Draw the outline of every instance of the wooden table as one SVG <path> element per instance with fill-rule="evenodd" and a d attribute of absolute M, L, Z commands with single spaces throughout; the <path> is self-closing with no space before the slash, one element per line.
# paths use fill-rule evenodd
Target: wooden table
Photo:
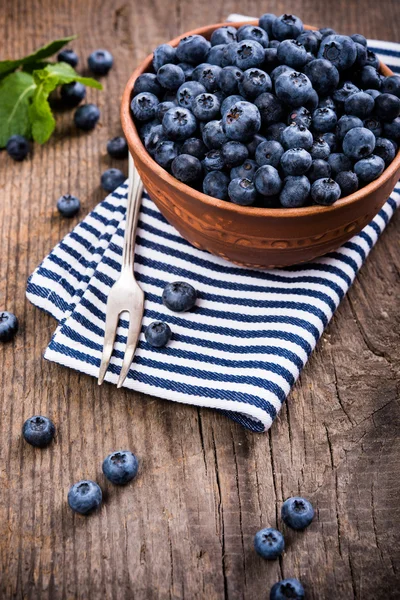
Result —
<path fill-rule="evenodd" d="M 70 112 L 58 114 L 56 135 L 43 148 L 36 145 L 32 156 L 22 164 L 12 162 L 3 152 L 0 156 L 0 224 L 1 232 L 0 307 L 16 312 L 22 329 L 12 344 L 0 348 L 0 598 L 109 600 L 196 599 L 265 599 L 272 584 L 280 578 L 294 576 L 303 580 L 309 600 L 399 598 L 399 494 L 398 387 L 400 366 L 399 321 L 400 273 L 399 216 L 394 218 L 342 304 L 271 431 L 263 435 L 251 434 L 222 415 L 117 389 L 108 384 L 100 388 L 94 379 L 44 361 L 41 356 L 54 330 L 55 321 L 25 301 L 25 281 L 33 269 L 78 220 L 61 220 L 55 208 L 57 198 L 67 191 L 78 195 L 83 203 L 82 217 L 105 196 L 99 185 L 101 172 L 113 164 L 105 152 L 106 140 L 120 133 L 119 104 L 124 85 L 132 69 L 154 46 L 198 25 L 221 21 L 230 13 L 293 12 L 315 26 L 331 26 L 344 33 L 360 32 L 371 38 L 399 40 L 400 16 L 398 0 L 364 0 L 247 2 L 174 0 L 85 0 L 2 0 L 0 14 L 1 58 L 20 56 L 48 40 L 76 32 L 80 37 L 73 45 L 82 60 L 95 48 L 106 47 L 114 54 L 115 66 L 104 82 L 104 92 L 88 91 L 88 98 L 100 104 L 101 124 L 90 134 L 76 133 Z M 287 549 L 281 561 L 265 563 L 253 552 L 253 534 L 263 526 L 280 526 L 279 512 L 282 499 L 298 493 L 310 498 L 317 510 L 315 522 L 304 534 L 285 530 Z M 129 448 L 139 455 L 142 469 L 136 482 L 121 490 L 108 484 L 101 473 L 101 461 L 111 450 Z M 70 485 L 83 477 L 98 480 L 106 495 L 102 510 L 88 518 L 72 514 L 65 499 Z M 53 417 L 58 429 L 57 441 L 45 451 L 35 450 L 20 439 L 23 420 L 37 412 Z"/>

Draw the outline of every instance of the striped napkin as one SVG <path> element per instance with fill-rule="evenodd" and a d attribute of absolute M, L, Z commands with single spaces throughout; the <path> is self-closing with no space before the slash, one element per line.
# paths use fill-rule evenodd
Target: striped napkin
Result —
<path fill-rule="evenodd" d="M 213 408 L 222 412 L 252 431 L 261 432 L 270 427 L 317 342 L 369 253 L 400 203 L 400 184 L 380 212 L 364 230 L 336 251 L 308 264 L 281 269 L 260 271 L 239 267 L 191 246 L 168 224 L 145 192 L 143 198 L 136 241 L 135 274 L 146 295 L 143 325 L 136 354 L 124 386 L 143 393 L 178 402 Z M 126 182 L 102 202 L 55 247 L 28 280 L 27 297 L 31 302 L 57 319 L 58 325 L 44 355 L 46 359 L 97 377 L 102 351 L 107 296 L 120 271 L 125 220 L 127 189 Z M 188 313 L 171 313 L 160 301 L 165 283 L 184 279 L 197 289 L 199 298 L 196 307 Z M 155 349 L 148 346 L 144 337 L 145 327 L 155 319 L 169 323 L 174 336 L 166 348 Z M 115 347 L 105 380 L 115 384 L 121 367 L 128 323 L 121 315 Z M 395 72 L 400 70 L 400 45 L 371 41 L 370 45 Z"/>

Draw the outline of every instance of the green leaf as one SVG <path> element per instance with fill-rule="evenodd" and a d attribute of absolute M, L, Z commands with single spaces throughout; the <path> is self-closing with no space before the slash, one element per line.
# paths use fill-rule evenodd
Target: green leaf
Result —
<path fill-rule="evenodd" d="M 30 74 L 22 72 L 17 72 L 9 75 L 0 82 L 0 148 L 5 147 L 8 140 L 12 135 L 19 134 L 29 138 L 31 137 L 31 128 L 29 112 L 30 101 L 36 89 L 36 85 L 33 78 Z"/>
<path fill-rule="evenodd" d="M 12 72 L 16 70 L 19 66 L 39 61 L 49 57 L 56 53 L 65 45 L 76 38 L 76 35 L 55 40 L 38 49 L 29 55 L 19 59 L 13 60 L 8 60 L 0 61 L 0 77 Z"/>
<path fill-rule="evenodd" d="M 62 62 L 47 65 L 44 69 L 32 72 L 37 85 L 43 84 L 52 92 L 57 86 L 77 81 L 89 87 L 91 87 L 102 90 L 102 85 L 96 80 L 91 78 L 79 76 L 77 72 L 69 64 Z"/>
<path fill-rule="evenodd" d="M 29 106 L 28 111 L 32 129 L 32 136 L 35 141 L 41 144 L 45 143 L 49 139 L 55 128 L 55 120 L 52 114 L 48 99 L 49 93 L 41 86 L 36 88 L 31 105 Z"/>

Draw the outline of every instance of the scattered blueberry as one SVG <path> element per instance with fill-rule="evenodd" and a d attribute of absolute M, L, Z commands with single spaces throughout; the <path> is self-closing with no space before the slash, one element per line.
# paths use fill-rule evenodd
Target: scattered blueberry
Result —
<path fill-rule="evenodd" d="M 112 192 L 125 182 L 126 177 L 122 171 L 118 169 L 114 168 L 110 168 L 103 172 L 101 176 L 101 185 L 104 190 L 108 192 Z"/>
<path fill-rule="evenodd" d="M 109 51 L 102 49 L 92 52 L 88 58 L 88 65 L 90 70 L 96 75 L 102 76 L 107 74 L 110 70 L 113 65 L 113 57 Z"/>
<path fill-rule="evenodd" d="M 17 134 L 10 137 L 7 142 L 6 146 L 6 150 L 9 156 L 14 160 L 19 162 L 25 159 L 28 154 L 30 149 L 30 145 L 27 139 L 20 135 Z"/>
<path fill-rule="evenodd" d="M 185 312 L 194 307 L 197 297 L 197 293 L 194 287 L 186 282 L 178 281 L 179 282 L 168 283 L 163 290 L 162 299 L 164 305 L 170 310 L 176 312 Z"/>
<path fill-rule="evenodd" d="M 68 493 L 68 504 L 73 511 L 81 514 L 86 515 L 100 506 L 102 502 L 102 491 L 98 484 L 93 481 L 87 480 L 82 480 L 72 486 Z"/>
<path fill-rule="evenodd" d="M 70 218 L 74 217 L 78 213 L 80 209 L 80 200 L 76 197 L 70 194 L 64 194 L 58 199 L 57 204 L 57 208 L 59 212 L 63 217 Z"/>
<path fill-rule="evenodd" d="M 103 462 L 102 469 L 104 474 L 109 481 L 117 485 L 124 485 L 126 484 L 136 477 L 138 470 L 138 461 L 136 457 L 132 452 L 126 450 L 114 452 L 107 456 Z M 150 344 L 158 347 L 162 344 Z M 169 329 L 168 325 L 161 323 L 159 324 L 164 325 Z M 148 339 L 146 340 L 150 343 Z"/>
<path fill-rule="evenodd" d="M 77 128 L 87 131 L 94 129 L 100 117 L 100 112 L 97 106 L 93 104 L 86 104 L 77 108 L 74 115 L 74 122 Z"/>
<path fill-rule="evenodd" d="M 289 578 L 275 583 L 271 589 L 270 594 L 270 600 L 305 600 L 305 594 L 304 589 L 302 585 L 297 579 L 293 578 Z"/>
<path fill-rule="evenodd" d="M 53 422 L 47 417 L 39 415 L 37 415 L 25 420 L 22 431 L 24 439 L 31 445 L 37 447 L 44 447 L 50 444 L 55 435 L 55 427 Z"/>
<path fill-rule="evenodd" d="M 279 557 L 283 552 L 285 548 L 284 537 L 278 530 L 271 528 L 266 528 L 257 532 L 254 538 L 254 548 L 259 555 L 265 559 L 269 560 L 273 560 Z"/>
<path fill-rule="evenodd" d="M 71 49 L 63 49 L 58 53 L 57 58 L 58 62 L 64 62 L 68 64 L 74 68 L 78 65 L 79 60 L 77 54 Z"/>
<path fill-rule="evenodd" d="M 17 317 L 12 313 L 3 310 L 0 314 L 0 342 L 7 342 L 12 340 L 16 334 L 19 326 Z"/>
<path fill-rule="evenodd" d="M 111 139 L 107 142 L 107 151 L 110 156 L 115 159 L 122 159 L 127 158 L 128 154 L 128 146 L 126 140 L 123 136 L 118 136 Z"/>
<path fill-rule="evenodd" d="M 61 91 L 60 93 L 62 102 L 65 106 L 70 108 L 75 107 L 85 98 L 86 94 L 86 88 L 82 83 L 78 82 L 73 82 L 68 84 L 61 86 Z"/>
<path fill-rule="evenodd" d="M 305 529 L 312 521 L 314 517 L 314 510 L 311 503 L 307 499 L 300 497 L 291 497 L 284 502 L 282 506 L 281 513 L 282 518 L 285 524 L 293 529 L 300 530 Z"/>

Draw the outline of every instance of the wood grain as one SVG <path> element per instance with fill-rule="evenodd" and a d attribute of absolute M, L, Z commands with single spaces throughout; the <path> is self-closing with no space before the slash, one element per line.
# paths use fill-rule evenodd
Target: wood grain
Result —
<path fill-rule="evenodd" d="M 399 319 L 400 276 L 399 216 L 394 218 L 346 297 L 268 436 L 251 434 L 219 414 L 120 390 L 109 385 L 99 388 L 93 379 L 43 361 L 42 356 L 56 323 L 25 301 L 25 280 L 43 257 L 76 223 L 60 219 L 55 209 L 56 198 L 67 190 L 81 197 L 84 215 L 104 196 L 98 185 L 102 170 L 113 164 L 105 153 L 106 140 L 120 132 L 118 109 L 123 87 L 134 67 L 155 45 L 189 29 L 223 19 L 228 13 L 295 12 L 315 26 L 329 25 L 345 33 L 358 31 L 372 38 L 397 40 L 400 28 L 398 0 L 335 1 L 301 0 L 235 3 L 230 0 L 196 3 L 187 0 L 153 1 L 96 0 L 0 0 L 1 58 L 18 56 L 55 37 L 76 33 L 81 37 L 73 44 L 82 60 L 94 49 L 102 46 L 114 52 L 115 66 L 104 82 L 104 92 L 88 90 L 88 98 L 97 102 L 102 112 L 100 125 L 90 135 L 73 131 L 71 112 L 57 115 L 57 132 L 45 147 L 35 146 L 33 157 L 21 164 L 13 163 L 4 153 L 0 154 L 0 307 L 17 312 L 22 329 L 13 343 L 0 349 L 0 599 L 59 600 L 247 599 L 267 598 L 269 588 L 280 577 L 296 576 L 303 580 L 309 600 L 353 599 L 376 600 L 399 597 L 399 440 L 396 434 L 400 423 L 398 388 L 400 366 Z M 295 492 L 308 496 L 318 510 L 314 524 L 303 534 L 284 529 L 288 547 L 281 561 L 269 564 L 256 557 L 252 547 L 253 534 L 262 526 L 282 526 L 278 515 L 281 501 Z M 137 453 L 142 463 L 137 481 L 121 490 L 108 484 L 101 473 L 101 462 L 110 450 L 128 448 Z M 106 494 L 102 511 L 86 519 L 71 513 L 65 501 L 69 486 L 83 476 L 98 480 Z M 43 451 L 34 450 L 21 440 L 22 421 L 36 412 L 52 416 L 59 430 L 55 444 Z"/>

